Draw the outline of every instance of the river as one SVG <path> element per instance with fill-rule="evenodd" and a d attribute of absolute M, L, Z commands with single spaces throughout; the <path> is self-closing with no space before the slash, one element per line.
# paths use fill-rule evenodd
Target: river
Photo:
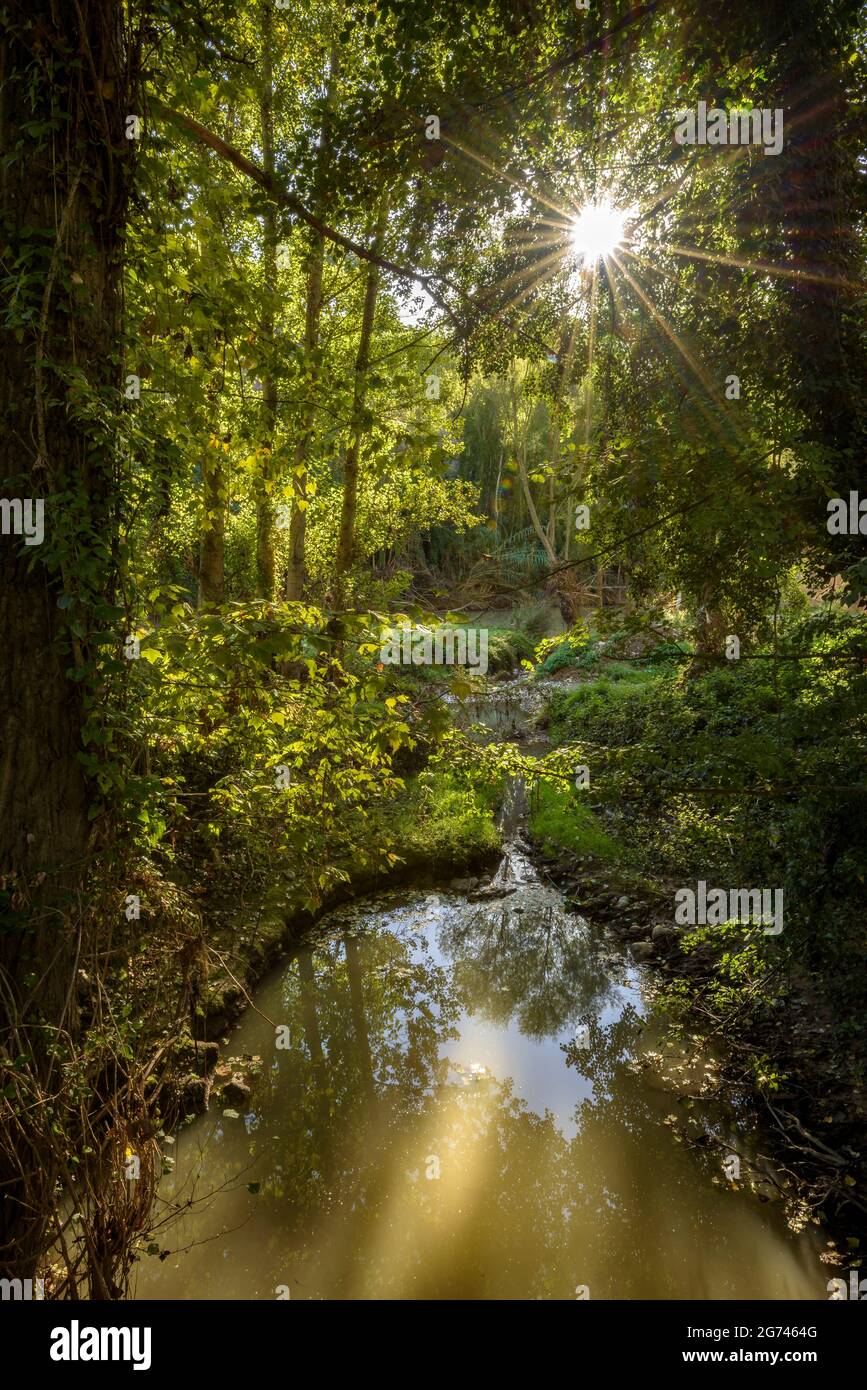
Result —
<path fill-rule="evenodd" d="M 677 1092 L 663 1076 L 677 1066 L 661 1038 L 660 1025 L 648 1012 L 649 978 L 600 930 L 569 910 L 557 889 L 541 880 L 522 840 L 520 808 L 513 799 L 504 812 L 505 856 L 486 895 L 468 885 L 394 891 L 334 910 L 319 922 L 314 935 L 263 982 L 225 1049 L 255 1075 L 251 1100 L 236 1110 L 215 1104 L 177 1134 L 160 1194 L 153 1250 L 136 1265 L 134 1296 L 144 1299 L 638 1299 L 827 1299 L 826 1277 L 813 1231 L 791 1232 L 778 1205 L 730 1183 L 722 1167 L 728 1145 L 745 1154 L 756 1144 L 749 1119 L 698 1095 L 702 1076 L 683 1072 Z M 702 1117 L 711 1140 L 703 1147 L 686 1146 L 669 1120 L 685 1109 Z"/>

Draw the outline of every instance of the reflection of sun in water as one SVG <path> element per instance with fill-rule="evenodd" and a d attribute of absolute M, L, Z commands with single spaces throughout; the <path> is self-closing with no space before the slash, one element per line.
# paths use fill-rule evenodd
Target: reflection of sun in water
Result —
<path fill-rule="evenodd" d="M 624 240 L 627 214 L 618 210 L 607 199 L 596 203 L 586 204 L 572 221 L 569 232 L 572 249 L 588 266 L 616 251 Z"/>

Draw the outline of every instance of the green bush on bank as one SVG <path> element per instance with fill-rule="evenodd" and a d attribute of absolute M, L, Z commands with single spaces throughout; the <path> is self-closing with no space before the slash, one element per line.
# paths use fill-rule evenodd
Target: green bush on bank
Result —
<path fill-rule="evenodd" d="M 607 634 L 593 634 L 584 622 L 578 620 L 568 632 L 546 638 L 537 644 L 534 654 L 534 677 L 550 676 L 563 669 L 572 669 L 578 672 L 605 674 L 611 677 L 629 671 L 639 674 L 646 670 L 669 666 L 680 666 L 688 657 L 688 649 L 685 643 L 672 641 L 655 641 L 655 645 L 643 648 L 643 654 L 624 659 L 636 634 L 623 629 Z M 637 650 L 642 651 L 643 643 Z"/>
<path fill-rule="evenodd" d="M 484 629 L 488 633 L 487 676 L 512 672 L 533 654 L 533 643 L 523 632 L 513 628 L 490 626 Z M 396 664 L 387 668 L 392 683 L 407 690 L 430 683 L 440 683 L 457 675 L 464 679 L 479 675 L 477 668 L 472 666 L 440 665 L 433 664 Z M 456 634 L 468 630 L 461 625 L 443 625 Z M 434 635 L 438 628 L 431 626 L 430 631 Z"/>
<path fill-rule="evenodd" d="M 813 618 L 795 624 L 781 639 L 777 662 L 761 657 L 715 666 L 697 675 L 681 670 L 645 673 L 640 681 L 600 679 L 549 698 L 549 726 L 554 744 L 581 744 L 596 785 L 625 809 L 630 851 L 647 871 L 687 885 L 702 877 L 708 884 L 783 888 L 786 927 L 773 949 L 820 975 L 835 996 L 849 1003 L 867 1001 L 867 937 L 863 925 L 863 889 L 867 868 L 862 826 L 867 822 L 867 781 L 861 772 L 867 729 L 867 622 L 861 617 L 846 614 L 820 622 Z"/>

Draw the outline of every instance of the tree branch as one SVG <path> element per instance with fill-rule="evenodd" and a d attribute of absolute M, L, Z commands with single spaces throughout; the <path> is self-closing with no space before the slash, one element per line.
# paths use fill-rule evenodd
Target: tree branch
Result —
<path fill-rule="evenodd" d="M 175 110 L 153 96 L 150 101 L 152 110 L 212 150 L 265 190 L 278 204 L 291 210 L 298 218 L 331 242 L 352 253 L 360 259 L 375 265 L 406 281 L 420 284 L 436 304 L 455 322 L 456 317 L 453 309 L 438 291 L 437 285 L 441 284 L 466 298 L 465 292 L 442 277 L 424 274 L 413 268 L 402 265 L 387 258 L 364 246 L 331 227 L 313 213 L 273 175 L 269 174 L 234 147 L 191 117 Z"/>
<path fill-rule="evenodd" d="M 305 206 L 298 197 L 285 188 L 277 177 L 269 174 L 234 147 L 190 116 L 175 110 L 155 97 L 150 97 L 151 110 L 212 150 L 256 183 L 280 205 L 290 210 L 302 221 L 328 240 L 357 256 L 360 260 L 373 264 L 405 281 L 421 285 L 435 304 L 441 309 L 458 329 L 458 337 L 464 328 L 453 308 L 443 296 L 442 287 L 450 290 L 477 314 L 480 307 L 475 297 L 460 286 L 440 275 L 422 273 L 416 269 L 398 263 L 357 242 L 325 223 Z M 533 334 L 503 319 L 510 331 L 529 339 L 549 353 L 552 347 Z M 491 317 L 491 312 L 483 312 L 484 321 Z"/>

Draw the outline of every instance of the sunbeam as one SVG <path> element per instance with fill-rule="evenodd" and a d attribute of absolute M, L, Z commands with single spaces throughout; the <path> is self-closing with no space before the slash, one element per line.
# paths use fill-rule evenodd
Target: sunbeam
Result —
<path fill-rule="evenodd" d="M 626 234 L 626 226 L 629 214 L 614 207 L 610 201 L 604 199 L 598 202 L 585 205 L 570 225 L 570 241 L 572 249 L 585 266 L 589 266 L 609 256 L 623 244 Z"/>

